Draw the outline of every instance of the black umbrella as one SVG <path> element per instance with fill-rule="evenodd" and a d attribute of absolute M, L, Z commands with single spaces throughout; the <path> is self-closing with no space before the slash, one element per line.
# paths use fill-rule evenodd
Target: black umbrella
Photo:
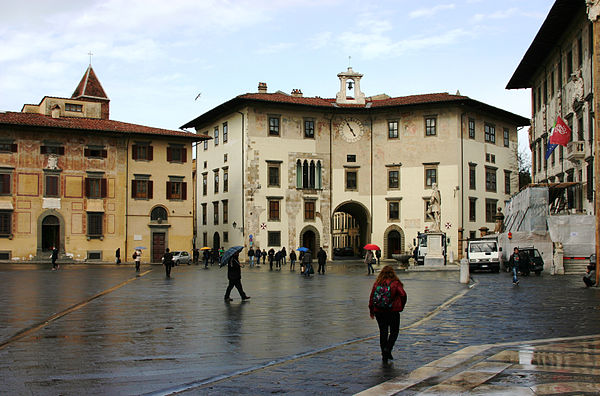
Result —
<path fill-rule="evenodd" d="M 238 253 L 243 250 L 243 246 L 233 246 L 226 251 L 221 258 L 220 263 L 220 267 L 226 265 L 229 260 L 234 254 Z"/>

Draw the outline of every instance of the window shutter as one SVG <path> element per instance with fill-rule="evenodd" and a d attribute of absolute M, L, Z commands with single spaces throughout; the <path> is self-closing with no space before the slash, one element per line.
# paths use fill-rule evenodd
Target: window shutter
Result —
<path fill-rule="evenodd" d="M 107 179 L 103 178 L 102 180 L 101 178 L 101 198 L 106 198 L 107 196 Z"/>
<path fill-rule="evenodd" d="M 148 195 L 148 199 L 152 199 L 153 197 L 153 181 L 151 180 L 150 179 L 147 183 Z"/>
<path fill-rule="evenodd" d="M 187 162 L 187 149 L 185 148 L 180 149 L 182 150 L 182 161 L 183 163 Z"/>
<path fill-rule="evenodd" d="M 187 198 L 187 184 L 186 182 L 182 182 L 182 200 L 186 200 Z"/>
<path fill-rule="evenodd" d="M 133 145 L 132 146 L 132 158 L 133 160 L 137 160 L 138 158 L 138 152 L 137 147 L 139 146 L 135 144 Z"/>
<path fill-rule="evenodd" d="M 153 146 L 149 145 L 148 147 L 148 151 L 147 156 L 148 156 L 148 160 L 151 161 L 153 160 Z"/>
<path fill-rule="evenodd" d="M 172 161 L 172 156 L 171 147 L 167 147 L 167 161 Z"/>
<path fill-rule="evenodd" d="M 16 144 L 12 144 L 11 148 L 12 150 L 12 152 L 16 153 L 18 150 L 18 145 Z"/>
<path fill-rule="evenodd" d="M 89 178 L 85 178 L 85 196 L 89 198 L 90 194 L 90 182 Z"/>
<path fill-rule="evenodd" d="M 102 150 L 102 156 L 103 158 L 107 158 L 107 150 Z"/>
<path fill-rule="evenodd" d="M 137 182 L 136 180 L 132 180 L 131 189 L 131 198 L 135 198 L 136 197 L 137 187 Z"/>
<path fill-rule="evenodd" d="M 166 184 L 166 197 L 167 199 L 171 199 L 171 182 L 167 181 Z"/>
<path fill-rule="evenodd" d="M 59 153 L 59 155 L 64 155 L 65 151 L 65 150 L 64 146 L 60 146 L 58 151 Z"/>
<path fill-rule="evenodd" d="M 47 152 L 47 146 L 40 146 L 40 154 L 46 154 Z"/>
<path fill-rule="evenodd" d="M 2 191 L 0 191 L 0 193 L 5 194 L 10 194 L 11 184 L 11 175 L 9 174 L 0 174 L 0 178 L 3 179 L 2 187 Z"/>
<path fill-rule="evenodd" d="M 85 150 L 84 148 L 84 156 L 89 157 L 90 155 L 90 150 L 86 148 Z"/>

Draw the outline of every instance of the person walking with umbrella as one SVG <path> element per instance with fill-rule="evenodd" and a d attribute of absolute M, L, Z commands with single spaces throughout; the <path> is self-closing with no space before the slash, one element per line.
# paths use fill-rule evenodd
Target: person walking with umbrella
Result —
<path fill-rule="evenodd" d="M 370 319 L 376 318 L 380 332 L 380 345 L 383 363 L 386 363 L 394 358 L 391 353 L 399 333 L 400 313 L 406 304 L 407 296 L 402 283 L 398 278 L 391 266 L 384 266 L 373 285 L 370 295 L 369 302 Z"/>
<path fill-rule="evenodd" d="M 312 267 L 312 255 L 310 250 L 306 248 L 303 249 L 307 249 L 303 251 L 302 263 L 305 269 L 303 274 L 307 277 L 310 277 L 310 274 L 315 272 L 314 271 Z"/>
<path fill-rule="evenodd" d="M 367 250 L 367 253 L 366 251 L 364 262 L 367 266 L 368 271 L 368 275 L 370 275 L 372 273 L 374 274 L 373 262 L 374 258 L 372 250 Z"/>
<path fill-rule="evenodd" d="M 136 272 L 140 272 L 141 260 L 141 255 L 142 253 L 140 247 L 136 248 L 133 254 L 133 257 L 135 265 Z"/>
<path fill-rule="evenodd" d="M 251 298 L 244 291 L 241 282 L 241 268 L 239 260 L 239 253 L 244 247 L 238 246 L 229 249 L 224 255 L 222 259 L 221 265 L 227 264 L 228 271 L 227 272 L 228 281 L 229 281 L 225 294 L 224 299 L 225 302 L 233 301 L 230 297 L 231 290 L 235 287 L 238 291 L 243 302 Z"/>

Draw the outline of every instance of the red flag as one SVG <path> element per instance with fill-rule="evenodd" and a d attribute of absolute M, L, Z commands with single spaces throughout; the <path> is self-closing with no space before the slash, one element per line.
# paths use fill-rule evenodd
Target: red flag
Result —
<path fill-rule="evenodd" d="M 550 137 L 549 142 L 551 144 L 555 144 L 567 147 L 566 146 L 570 140 L 572 131 L 566 123 L 559 117 L 557 117 L 556 124 Z"/>

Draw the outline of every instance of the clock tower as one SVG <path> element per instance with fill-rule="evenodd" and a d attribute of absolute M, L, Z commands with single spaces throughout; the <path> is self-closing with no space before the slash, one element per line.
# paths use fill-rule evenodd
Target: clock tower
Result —
<path fill-rule="evenodd" d="M 353 71 L 352 67 L 348 67 L 347 71 L 340 73 L 337 75 L 340 80 L 340 90 L 336 96 L 336 103 L 341 104 L 365 104 L 365 96 L 360 89 L 360 80 L 363 76 L 363 75 Z"/>

